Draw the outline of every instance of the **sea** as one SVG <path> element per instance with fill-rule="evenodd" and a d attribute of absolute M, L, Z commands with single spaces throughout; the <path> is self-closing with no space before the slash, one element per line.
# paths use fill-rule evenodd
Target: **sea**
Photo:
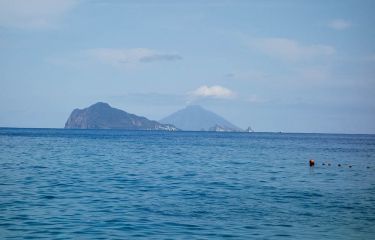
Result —
<path fill-rule="evenodd" d="M 152 131 L 40 129 L 24 129 L 0 128 L 0 239 L 315 239 L 375 239 L 375 135 L 319 134 L 269 133 L 176 132 Z M 315 167 L 309 167 L 309 159 L 315 159 Z"/>

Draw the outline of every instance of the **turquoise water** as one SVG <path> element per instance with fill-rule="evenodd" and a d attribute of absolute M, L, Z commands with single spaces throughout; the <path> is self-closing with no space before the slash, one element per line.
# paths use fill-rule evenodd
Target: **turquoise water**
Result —
<path fill-rule="evenodd" d="M 375 135 L 284 134 L 260 133 L 164 132 L 102 130 L 24 129 L 4 129 L 0 130 L 0 239 L 42 238 L 55 239 L 252 239 L 375 239 Z M 313 169 L 307 165 L 310 158 L 315 159 L 316 165 Z"/>

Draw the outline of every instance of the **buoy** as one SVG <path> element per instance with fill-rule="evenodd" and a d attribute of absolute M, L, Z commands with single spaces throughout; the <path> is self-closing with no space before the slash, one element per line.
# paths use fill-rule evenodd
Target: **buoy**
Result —
<path fill-rule="evenodd" d="M 314 160 L 312 159 L 310 159 L 309 162 L 310 167 L 313 167 L 315 164 Z"/>
<path fill-rule="evenodd" d="M 352 168 L 352 165 L 349 165 L 349 168 Z"/>
<path fill-rule="evenodd" d="M 322 163 L 322 165 L 325 165 L 325 163 Z"/>
<path fill-rule="evenodd" d="M 342 164 L 338 164 L 339 168 L 341 165 Z"/>

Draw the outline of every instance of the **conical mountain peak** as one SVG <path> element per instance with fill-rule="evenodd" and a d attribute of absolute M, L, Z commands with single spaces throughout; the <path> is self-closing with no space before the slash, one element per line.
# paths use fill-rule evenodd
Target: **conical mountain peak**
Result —
<path fill-rule="evenodd" d="M 204 108 L 198 105 L 190 105 L 168 116 L 159 122 L 172 124 L 179 128 L 183 130 L 192 131 L 208 131 L 214 129 L 216 129 L 215 126 L 221 126 L 221 130 L 226 131 L 241 131 L 241 129 L 231 123 L 215 113 Z"/>

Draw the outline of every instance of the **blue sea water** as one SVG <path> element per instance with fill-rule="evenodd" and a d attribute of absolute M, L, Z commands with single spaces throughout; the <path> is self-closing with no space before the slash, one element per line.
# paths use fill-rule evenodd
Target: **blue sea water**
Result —
<path fill-rule="evenodd" d="M 0 133 L 0 239 L 7 239 L 187 239 L 375 239 L 375 135 L 288 134 L 260 133 L 169 132 L 102 130 L 27 129 L 1 128 Z M 310 169 L 308 161 L 315 158 L 316 166 Z"/>

